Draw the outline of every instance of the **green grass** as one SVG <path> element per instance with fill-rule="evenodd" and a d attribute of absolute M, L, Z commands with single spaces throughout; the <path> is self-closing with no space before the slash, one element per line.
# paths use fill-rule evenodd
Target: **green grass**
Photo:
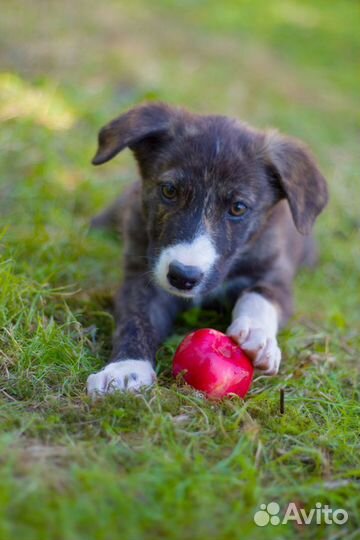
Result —
<path fill-rule="evenodd" d="M 359 358 L 360 348 L 359 93 L 360 9 L 357 1 L 214 1 L 136 0 L 132 2 L 55 2 L 7 0 L 2 3 L 0 27 L 0 112 L 0 371 L 0 540 L 145 539 L 215 539 L 360 538 Z M 194 311 L 180 319 L 175 334 L 159 352 L 159 386 L 140 396 L 117 395 L 92 405 L 84 392 L 86 377 L 104 364 L 110 349 L 113 324 L 110 314 L 111 296 L 121 278 L 121 250 L 113 238 L 88 234 L 89 220 L 133 179 L 136 172 L 129 153 L 100 169 L 90 168 L 98 128 L 114 115 L 146 98 L 165 100 L 201 111 L 235 115 L 260 127 L 273 126 L 306 140 L 312 147 L 331 186 L 331 203 L 316 227 L 321 259 L 315 272 L 304 271 L 296 281 L 297 314 L 279 337 L 284 358 L 280 375 L 271 379 L 257 378 L 246 401 L 232 399 L 217 403 L 206 401 L 190 389 L 177 386 L 170 376 L 171 358 L 177 344 L 188 330 L 209 324 L 222 329 L 226 322 L 214 314 Z M 255 527 L 252 517 L 261 504 L 276 500 L 283 510 L 291 500 L 309 510 L 318 502 L 349 511 L 347 525 Z M 286 413 L 279 414 L 279 388 L 286 387 Z"/>

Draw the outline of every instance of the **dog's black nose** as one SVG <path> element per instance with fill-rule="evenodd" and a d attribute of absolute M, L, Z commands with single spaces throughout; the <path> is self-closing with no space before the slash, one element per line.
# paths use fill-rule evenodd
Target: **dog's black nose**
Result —
<path fill-rule="evenodd" d="M 171 263 L 170 262 L 167 278 L 170 284 L 180 290 L 190 290 L 194 288 L 200 281 L 204 273 L 198 267 L 194 266 L 190 266 L 184 265 L 177 261 L 175 261 Z"/>

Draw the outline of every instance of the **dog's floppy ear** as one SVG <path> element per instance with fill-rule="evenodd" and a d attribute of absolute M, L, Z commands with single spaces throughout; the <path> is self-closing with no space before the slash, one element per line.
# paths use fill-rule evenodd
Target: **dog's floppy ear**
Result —
<path fill-rule="evenodd" d="M 288 201 L 296 228 L 303 234 L 309 233 L 316 218 L 326 205 L 328 200 L 328 192 L 326 180 L 320 172 L 308 148 L 299 141 L 288 137 L 282 136 L 276 132 L 270 132 L 265 134 L 265 154 L 266 164 L 272 176 L 280 183 L 280 187 Z"/>
<path fill-rule="evenodd" d="M 132 109 L 115 119 L 101 129 L 98 138 L 98 149 L 96 154 L 92 161 L 95 166 L 106 162 L 110 160 L 122 150 L 127 147 L 135 151 L 137 146 L 148 138 L 160 137 L 170 131 L 175 112 L 174 109 L 162 103 L 150 103 Z"/>

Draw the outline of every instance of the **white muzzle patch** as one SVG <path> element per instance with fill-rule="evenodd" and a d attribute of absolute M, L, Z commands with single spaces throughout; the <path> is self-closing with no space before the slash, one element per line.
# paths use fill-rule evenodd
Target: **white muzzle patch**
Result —
<path fill-rule="evenodd" d="M 154 274 L 159 285 L 164 289 L 173 294 L 183 297 L 195 297 L 201 287 L 201 283 L 196 287 L 190 291 L 182 290 L 177 289 L 170 284 L 167 278 L 170 263 L 177 261 L 182 264 L 188 266 L 193 266 L 197 267 L 201 270 L 205 278 L 207 273 L 211 270 L 218 256 L 214 246 L 210 238 L 207 234 L 202 234 L 190 242 L 186 242 L 175 244 L 164 249 L 161 253 L 155 267 Z"/>

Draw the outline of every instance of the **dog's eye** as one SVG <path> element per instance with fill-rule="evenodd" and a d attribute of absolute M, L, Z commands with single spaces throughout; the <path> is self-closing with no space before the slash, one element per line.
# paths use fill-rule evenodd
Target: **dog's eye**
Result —
<path fill-rule="evenodd" d="M 173 183 L 165 183 L 160 186 L 161 193 L 164 198 L 168 200 L 173 200 L 176 198 L 177 194 L 177 190 Z"/>
<path fill-rule="evenodd" d="M 234 218 L 239 218 L 243 217 L 248 210 L 248 208 L 243 202 L 239 201 L 235 201 L 231 206 L 228 212 L 231 217 Z"/>

